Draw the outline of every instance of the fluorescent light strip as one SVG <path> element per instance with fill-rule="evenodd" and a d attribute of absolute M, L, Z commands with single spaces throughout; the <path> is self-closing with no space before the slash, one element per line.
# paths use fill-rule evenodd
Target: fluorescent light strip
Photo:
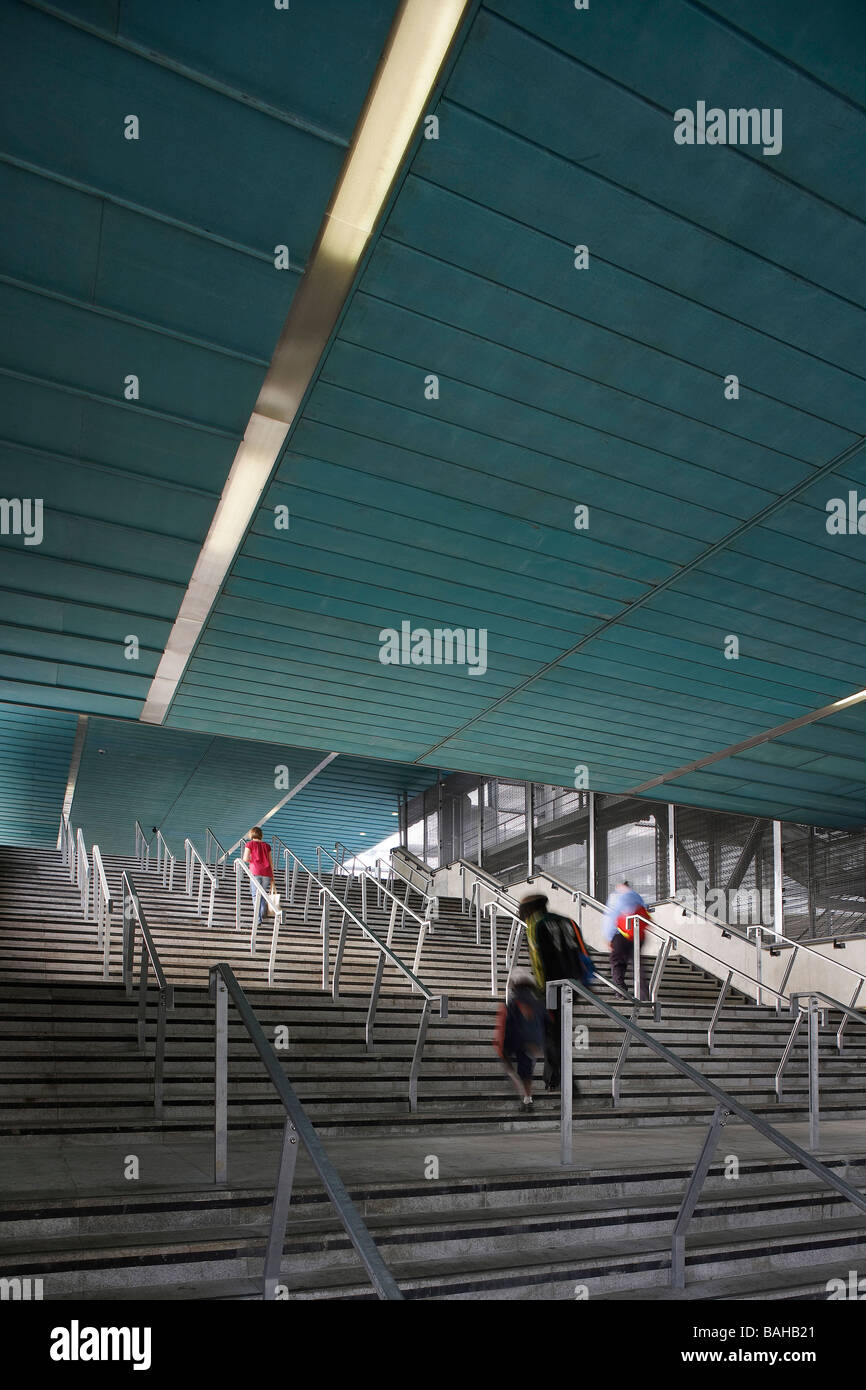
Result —
<path fill-rule="evenodd" d="M 256 823 L 263 825 L 315 778 L 317 774 L 339 756 L 336 752 L 330 753 L 315 767 L 265 815 Z M 226 857 L 235 851 L 243 842 L 246 837 L 242 836 L 226 852 Z"/>
<path fill-rule="evenodd" d="M 621 794 L 626 796 L 641 794 L 665 783 L 682 777 L 716 762 L 739 754 L 805 726 L 831 716 L 835 713 L 866 700 L 866 688 L 854 694 L 834 702 L 809 714 L 775 727 L 751 738 L 666 773 Z"/>
<path fill-rule="evenodd" d="M 89 715 L 79 715 L 77 723 L 70 763 L 62 811 L 62 816 L 68 820 L 70 816 L 83 750 L 87 729 Z"/>
<path fill-rule="evenodd" d="M 279 341 L 140 715 L 142 722 L 162 724 L 190 656 L 263 495 L 302 400 L 353 285 L 357 271 L 459 27 L 473 0 L 403 0 L 397 15 L 309 263 L 296 292 Z"/>

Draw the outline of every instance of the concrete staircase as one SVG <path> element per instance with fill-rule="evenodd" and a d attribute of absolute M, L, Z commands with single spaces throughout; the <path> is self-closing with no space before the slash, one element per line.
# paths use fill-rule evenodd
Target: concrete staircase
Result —
<path fill-rule="evenodd" d="M 274 1179 L 252 1160 L 272 1153 L 284 1117 L 244 1030 L 230 1012 L 230 1124 L 233 1142 L 247 1148 L 254 1180 L 225 1189 L 206 1180 L 213 1099 L 213 1009 L 205 988 L 208 964 L 226 959 L 244 986 L 268 1037 L 287 1027 L 286 1070 L 317 1129 L 341 1155 L 340 1169 L 408 1298 L 573 1298 L 579 1284 L 593 1297 L 664 1296 L 670 1261 L 670 1230 L 713 1102 L 638 1045 L 633 1045 L 617 1110 L 611 1106 L 610 1077 L 623 1034 L 602 1015 L 580 1005 L 575 1019 L 589 1028 L 589 1048 L 577 1054 L 575 1171 L 556 1167 L 557 1097 L 539 1095 L 534 1117 L 524 1117 L 490 1044 L 497 1001 L 489 995 L 489 944 L 479 946 L 458 902 L 446 902 L 419 969 L 424 982 L 449 993 L 450 1017 L 430 1023 L 416 1114 L 408 1114 L 407 1081 L 420 1004 L 396 972 L 385 972 L 373 1051 L 365 1051 L 363 1026 L 375 959 L 368 943 L 350 936 L 338 1002 L 321 991 L 321 936 L 297 906 L 287 912 L 274 990 L 265 987 L 270 926 L 265 924 L 256 956 L 234 926 L 234 893 L 224 887 L 210 933 L 181 894 L 166 895 L 155 877 L 120 859 L 105 862 L 114 888 L 130 865 L 177 1003 L 168 1024 L 164 1118 L 153 1118 L 151 1065 L 136 1049 L 134 1007 L 118 983 L 102 981 L 93 924 L 82 923 L 78 898 L 57 858 L 42 855 L 35 878 L 5 850 L 0 853 L 0 1149 L 12 1161 L 86 1152 L 112 1155 L 113 1176 L 69 1190 L 58 1180 L 24 1185 L 0 1218 L 0 1275 L 41 1275 L 49 1297 L 255 1297 Z M 773 1148 L 740 1160 L 740 1176 L 733 1183 L 714 1168 L 689 1236 L 689 1297 L 821 1297 L 827 1281 L 855 1264 L 866 1237 L 866 1221 Z M 775 1101 L 771 1081 L 791 1023 L 734 996 L 721 1017 L 715 1054 L 706 1053 L 706 1027 L 719 984 L 675 959 L 665 973 L 660 1024 L 644 1023 L 671 1048 L 773 1123 L 802 1124 L 806 1102 L 805 1044 L 790 1065 L 784 1103 Z M 368 1282 L 320 1187 L 298 1177 L 285 1250 L 284 1284 L 291 1297 L 369 1297 Z M 835 1058 L 829 1029 L 822 1050 L 822 1116 L 846 1141 L 824 1159 L 862 1186 L 863 1034 L 852 1026 L 844 1058 Z M 195 1157 L 196 1178 L 131 1186 L 117 1177 L 122 1156 L 159 1147 Z M 457 1151 L 470 1176 L 425 1178 L 424 1159 Z M 417 930 L 397 928 L 393 946 L 411 964 Z M 752 1131 L 737 1129 L 736 1153 L 747 1152 Z M 384 915 L 370 907 L 370 925 L 386 931 Z M 119 974 L 119 932 L 111 972 Z M 730 1153 L 734 1128 L 721 1141 Z"/>

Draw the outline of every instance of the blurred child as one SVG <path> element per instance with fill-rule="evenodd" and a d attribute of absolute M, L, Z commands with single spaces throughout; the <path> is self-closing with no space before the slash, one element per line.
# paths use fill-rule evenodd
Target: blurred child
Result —
<path fill-rule="evenodd" d="M 505 1066 L 506 1071 L 521 1097 L 521 1109 L 524 1114 L 533 1112 L 532 1079 L 536 1059 L 544 1055 L 546 1010 L 531 974 L 524 970 L 517 970 L 512 973 L 506 1003 L 501 1005 L 498 1013 L 494 1044 Z"/>

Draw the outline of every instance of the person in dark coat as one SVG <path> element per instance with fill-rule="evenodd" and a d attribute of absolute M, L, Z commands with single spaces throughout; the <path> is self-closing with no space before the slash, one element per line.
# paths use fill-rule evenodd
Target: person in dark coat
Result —
<path fill-rule="evenodd" d="M 533 894 L 524 898 L 519 905 L 519 916 L 525 924 L 534 977 L 544 999 L 548 980 L 566 979 L 589 980 L 593 968 L 573 922 L 549 911 L 547 895 Z M 546 1089 L 551 1092 L 560 1088 L 561 1063 L 560 1006 L 558 1001 L 556 1008 L 548 1012 L 548 1025 L 546 1035 L 544 1079 Z"/>

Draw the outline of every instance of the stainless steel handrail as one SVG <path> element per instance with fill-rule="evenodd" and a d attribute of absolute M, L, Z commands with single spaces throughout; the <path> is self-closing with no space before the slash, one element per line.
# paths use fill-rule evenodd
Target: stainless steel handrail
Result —
<path fill-rule="evenodd" d="M 735 1115 L 809 1170 L 860 1210 L 866 1213 L 866 1196 L 829 1170 L 807 1151 L 755 1114 L 640 1027 L 633 1018 L 629 1020 L 578 980 L 568 979 L 547 982 L 547 1003 L 555 1005 L 557 989 L 561 995 L 560 1015 L 561 1029 L 561 1163 L 567 1166 L 573 1162 L 572 1106 L 573 1044 L 572 1014 L 573 994 L 578 994 L 711 1096 L 717 1102 L 701 1153 L 692 1172 L 673 1231 L 671 1281 L 672 1287 L 683 1288 L 685 1284 L 685 1236 L 713 1158 L 719 1135 L 730 1116 Z"/>
<path fill-rule="evenodd" d="M 347 901 L 349 888 L 355 876 L 359 877 L 361 890 L 361 919 L 367 920 L 367 881 L 373 883 L 377 891 L 379 906 L 383 897 L 390 898 L 392 903 L 386 940 L 387 945 L 391 946 L 398 910 L 402 915 L 401 926 L 405 927 L 407 914 L 417 923 L 419 928 L 413 967 L 415 974 L 419 969 L 422 949 L 425 938 L 433 929 L 431 915 L 423 916 L 407 905 L 407 901 L 401 901 L 393 891 L 377 880 L 370 872 L 365 864 L 359 869 L 353 870 L 352 880 L 347 880 L 343 901 Z M 344 870 L 346 865 L 324 847 L 318 846 L 317 853 L 326 855 Z M 431 899 L 427 898 L 428 906 Z"/>
<path fill-rule="evenodd" d="M 208 930 L 212 927 L 217 882 L 214 874 L 206 864 L 191 840 L 187 837 L 184 842 L 185 854 L 185 887 L 186 895 L 191 898 L 195 898 L 195 877 L 196 863 L 199 867 L 196 915 L 202 916 L 205 877 L 210 881 L 210 896 L 207 920 Z"/>
<path fill-rule="evenodd" d="M 330 970 L 330 908 L 333 901 L 342 917 L 331 985 L 332 998 L 339 998 L 339 978 L 350 919 L 379 951 L 375 975 L 371 990 L 365 1030 L 365 1041 L 368 1048 L 372 1045 L 374 1024 L 382 978 L 386 961 L 396 967 L 423 998 L 422 1009 L 410 1070 L 409 1085 L 409 1104 L 411 1113 L 416 1111 L 420 1068 L 432 1006 L 438 1003 L 440 1019 L 448 1017 L 448 997 L 446 993 L 435 994 L 411 971 L 387 943 L 383 942 L 322 879 L 311 870 L 288 846 L 286 852 L 286 879 L 288 900 L 292 905 L 300 873 L 307 874 L 307 887 L 304 908 L 304 921 L 307 921 L 312 888 L 315 883 L 321 909 L 321 932 L 323 940 L 322 989 L 328 989 Z M 289 856 L 294 862 L 289 886 Z"/>
<path fill-rule="evenodd" d="M 835 1010 L 843 1015 L 836 1037 L 837 1052 L 842 1055 L 842 1041 L 846 1024 L 850 1017 L 861 1024 L 866 1023 L 866 1016 L 852 1007 L 860 992 L 858 987 L 851 1005 L 847 1006 L 822 991 L 799 991 L 791 994 L 791 1007 L 798 1010 L 775 1077 L 775 1091 L 778 1101 L 782 1100 L 784 1075 L 804 1018 L 808 1018 L 808 1086 L 811 1147 L 817 1148 L 819 1140 L 820 1116 L 819 1038 L 819 1024 L 825 1011 L 829 1012 Z M 805 1009 L 799 1001 L 804 998 L 809 1001 Z M 818 1009 L 818 1000 L 825 1008 Z"/>
<path fill-rule="evenodd" d="M 141 931 L 142 943 L 138 989 L 138 1013 L 137 1036 L 139 1051 L 146 1053 L 148 969 L 152 966 L 158 991 L 157 1025 L 154 1066 L 154 1115 L 161 1118 L 163 1112 L 163 1097 L 166 1015 L 174 1007 L 173 986 L 168 984 L 131 875 L 125 870 L 121 878 L 123 907 L 122 976 L 127 997 L 132 995 L 136 932 Z"/>
<path fill-rule="evenodd" d="M 235 872 L 235 901 L 236 931 L 242 931 L 242 876 L 246 876 L 255 892 L 250 894 L 253 905 L 250 939 L 250 953 L 254 954 L 256 950 L 259 912 L 261 901 L 265 902 L 271 910 L 274 920 L 269 954 L 268 975 L 268 985 L 273 986 L 275 973 L 276 955 L 279 932 L 283 922 L 283 909 L 280 897 L 273 889 L 269 892 L 258 883 L 247 863 L 240 857 L 234 860 Z"/>
<path fill-rule="evenodd" d="M 274 1301 L 278 1290 L 283 1249 L 300 1138 L 350 1240 L 360 1258 L 380 1299 L 402 1301 L 402 1294 L 289 1081 L 244 992 L 227 963 L 219 963 L 209 969 L 210 996 L 215 1005 L 215 1071 L 214 1182 L 225 1185 L 228 1180 L 228 1000 L 232 1000 L 284 1108 L 286 1116 L 263 1270 L 263 1301 Z"/>
<path fill-rule="evenodd" d="M 228 857 L 228 853 L 210 827 L 207 826 L 206 833 L 205 860 L 209 867 L 211 863 L 211 851 L 213 851 L 213 866 L 215 872 L 219 865 L 220 879 L 224 878 Z"/>
<path fill-rule="evenodd" d="M 135 856 L 139 863 L 139 867 L 143 870 L 149 869 L 150 863 L 150 842 L 147 838 L 138 820 L 135 820 Z"/>
<path fill-rule="evenodd" d="M 761 924 L 748 926 L 745 932 L 704 913 L 699 913 L 688 907 L 675 898 L 671 898 L 668 902 L 684 911 L 684 915 L 689 915 L 712 926 L 716 929 L 750 943 L 750 932 L 756 932 L 756 949 L 760 951 L 788 947 L 793 948 L 795 954 L 788 966 L 786 980 L 789 975 L 797 954 L 801 951 L 816 957 L 824 964 L 829 964 L 854 976 L 861 983 L 866 982 L 866 973 L 833 958 L 802 941 L 792 939 L 777 931 L 774 926 Z M 667 905 L 660 902 L 657 907 Z M 735 970 L 737 974 L 743 973 Z"/>
<path fill-rule="evenodd" d="M 176 857 L 170 849 L 160 829 L 156 838 L 156 872 L 161 875 L 163 884 L 169 891 L 173 891 L 174 877 L 176 862 Z"/>
<path fill-rule="evenodd" d="M 61 851 L 61 862 L 68 870 L 70 882 L 75 883 L 76 867 L 76 839 L 67 817 L 61 816 L 58 838 L 58 847 Z"/>
<path fill-rule="evenodd" d="M 75 862 L 75 881 L 79 891 L 83 918 L 87 921 L 89 916 L 90 886 L 90 864 L 83 832 L 80 827 L 76 832 L 75 843 L 76 847 Z"/>
<path fill-rule="evenodd" d="M 99 848 L 95 843 L 92 848 L 93 872 L 93 908 L 97 929 L 97 947 L 103 951 L 103 978 L 109 978 L 112 916 L 114 906 Z"/>

